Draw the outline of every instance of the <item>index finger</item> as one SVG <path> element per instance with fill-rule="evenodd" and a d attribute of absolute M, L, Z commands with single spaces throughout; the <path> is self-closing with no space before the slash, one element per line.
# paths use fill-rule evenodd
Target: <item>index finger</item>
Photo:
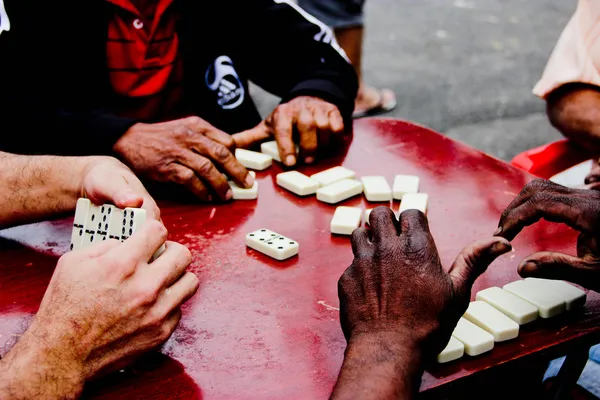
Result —
<path fill-rule="evenodd" d="M 107 252 L 107 256 L 117 259 L 122 263 L 124 259 L 136 263 L 135 268 L 140 262 L 147 264 L 157 250 L 165 243 L 167 236 L 167 231 L 163 224 L 154 220 L 148 220 L 129 238 L 120 245 Z"/>
<path fill-rule="evenodd" d="M 293 139 L 293 127 L 294 119 L 285 112 L 279 111 L 275 111 L 269 121 L 269 125 L 271 126 L 273 133 L 278 145 L 281 160 L 288 166 L 292 166 L 296 164 L 296 148 Z"/>
<path fill-rule="evenodd" d="M 371 213 L 369 219 L 369 223 L 374 241 L 378 243 L 390 238 L 397 237 L 399 233 L 399 230 L 397 226 L 397 221 L 394 213 L 390 208 L 381 206 L 374 209 Z"/>

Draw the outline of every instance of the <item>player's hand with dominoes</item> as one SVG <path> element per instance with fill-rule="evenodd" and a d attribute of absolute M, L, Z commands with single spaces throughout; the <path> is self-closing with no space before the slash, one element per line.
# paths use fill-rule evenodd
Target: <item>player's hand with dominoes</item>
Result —
<path fill-rule="evenodd" d="M 81 392 L 84 382 L 101 374 L 122 368 L 144 352 L 155 349 L 169 338 L 181 318 L 181 307 L 198 289 L 198 280 L 194 274 L 185 271 L 192 259 L 190 252 L 182 245 L 166 241 L 166 250 L 157 260 L 150 262 L 151 257 L 166 240 L 167 231 L 158 221 L 149 221 L 128 240 L 122 243 L 110 239 L 81 251 L 68 253 L 60 259 L 33 323 L 8 356 L 15 359 L 3 362 L 25 363 L 31 359 L 34 365 L 25 365 L 28 374 L 40 374 L 53 385 L 47 385 L 46 390 L 55 390 L 59 393 L 45 393 L 37 398 L 74 398 Z"/>
<path fill-rule="evenodd" d="M 508 241 L 502 238 L 492 238 L 474 243 L 462 251 L 448 272 L 443 269 L 434 240 L 429 230 L 427 218 L 421 211 L 413 210 L 403 211 L 398 222 L 392 210 L 386 207 L 378 207 L 370 214 L 370 228 L 358 228 L 352 235 L 354 261 L 339 280 L 340 316 L 343 331 L 348 341 L 344 364 L 333 398 L 407 398 L 415 388 L 412 379 L 420 378 L 420 367 L 434 358 L 446 345 L 457 322 L 468 306 L 473 283 L 497 257 L 509 251 L 511 247 Z M 370 395 L 356 396 L 356 390 L 368 388 Z"/>
<path fill-rule="evenodd" d="M 138 174 L 159 182 L 172 182 L 185 186 L 201 200 L 210 201 L 214 199 L 229 200 L 233 195 L 224 173 L 241 188 L 251 188 L 255 180 L 233 155 L 235 143 L 231 136 L 217 129 L 199 117 L 189 117 L 183 119 L 153 124 L 139 123 L 132 126 L 115 144 L 114 149 L 127 164 Z"/>
<path fill-rule="evenodd" d="M 496 234 L 512 241 L 525 227 L 535 223 L 542 219 L 566 224 L 580 233 L 577 242 L 577 257 L 560 253 L 548 252 L 538 252 L 524 259 L 519 266 L 519 273 L 525 277 L 533 277 L 571 281 L 584 287 L 600 292 L 600 192 L 594 190 L 572 189 L 544 180 L 535 180 L 528 184 L 502 214 Z"/>
<path fill-rule="evenodd" d="M 314 163 L 319 149 L 328 147 L 331 134 L 339 134 L 344 132 L 344 121 L 338 108 L 334 105 L 317 97 L 305 96 L 300 96 L 280 105 L 260 124 L 255 128 L 233 135 L 237 146 L 243 148 L 249 147 L 254 144 L 274 137 L 278 144 L 280 157 L 284 164 L 288 166 L 296 165 L 299 157 L 302 162 L 309 164 Z M 296 133 L 299 150 L 299 155 L 294 140 Z"/>
<path fill-rule="evenodd" d="M 114 158 L 108 157 L 91 157 L 79 159 L 87 163 L 81 171 L 80 178 L 78 184 L 81 195 L 88 198 L 95 204 L 111 203 L 120 208 L 141 208 L 145 209 L 149 219 L 160 220 L 160 211 L 156 203 L 147 191 L 142 183 L 129 168 Z"/>

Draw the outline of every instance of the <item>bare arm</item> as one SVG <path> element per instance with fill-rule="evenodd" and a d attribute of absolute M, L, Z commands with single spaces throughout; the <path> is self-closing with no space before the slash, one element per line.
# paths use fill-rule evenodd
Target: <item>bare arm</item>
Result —
<path fill-rule="evenodd" d="M 567 84 L 557 89 L 550 94 L 547 100 L 547 111 L 550 121 L 564 136 L 585 148 L 594 151 L 600 151 L 600 88 L 588 85 L 580 84 Z"/>
<path fill-rule="evenodd" d="M 0 152 L 0 228 L 36 221 L 73 210 L 78 198 L 85 195 L 96 203 L 110 202 L 122 207 L 138 207 L 143 205 L 154 219 L 159 219 L 158 208 L 141 183 L 129 169 L 115 159 L 108 157 L 76 157 L 30 156 L 17 155 Z"/>

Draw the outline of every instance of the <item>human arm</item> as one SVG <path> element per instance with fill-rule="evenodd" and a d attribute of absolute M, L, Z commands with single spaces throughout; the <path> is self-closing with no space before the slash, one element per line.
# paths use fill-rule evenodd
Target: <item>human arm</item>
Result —
<path fill-rule="evenodd" d="M 313 162 L 318 149 L 326 147 L 329 135 L 339 133 L 351 127 L 351 117 L 358 88 L 358 80 L 344 53 L 337 44 L 331 30 L 291 2 L 278 0 L 262 0 L 251 2 L 235 1 L 223 2 L 240 9 L 240 29 L 247 33 L 244 43 L 245 64 L 250 80 L 270 92 L 282 97 L 282 104 L 258 127 L 234 136 L 238 145 L 242 147 L 273 136 L 278 142 L 282 159 L 288 165 L 295 165 L 296 159 L 287 160 L 289 156 L 296 157 L 292 138 L 295 129 L 298 133 L 298 142 L 301 152 L 300 157 L 303 162 Z"/>
<path fill-rule="evenodd" d="M 134 174 L 124 165 L 117 160 L 109 157 L 78 157 L 32 156 L 17 155 L 0 152 L 0 228 L 18 224 L 32 222 L 71 211 L 75 208 L 77 199 L 85 195 L 96 204 L 112 203 L 121 208 L 130 207 L 144 207 L 152 219 L 159 219 L 160 215 L 157 205 Z"/>
<path fill-rule="evenodd" d="M 541 252 L 531 255 L 521 262 L 518 269 L 521 276 L 551 279 L 567 280 L 592 290 L 600 291 L 600 250 L 598 246 L 600 227 L 600 192 L 593 190 L 572 189 L 544 180 L 534 180 L 528 184 L 502 214 L 496 235 L 512 240 L 525 228 L 543 219 L 553 222 L 563 223 L 580 233 L 577 242 L 577 257 L 559 253 L 549 252 Z"/>
<path fill-rule="evenodd" d="M 504 238 L 492 238 L 474 243 L 462 251 L 448 272 L 443 269 L 424 214 L 415 210 L 404 211 L 399 222 L 388 208 L 378 207 L 370 215 L 370 229 L 357 229 L 352 236 L 352 246 L 355 258 L 352 264 L 341 277 L 338 286 L 340 301 L 340 320 L 348 345 L 339 378 L 332 395 L 332 399 L 411 399 L 418 392 L 423 367 L 442 351 L 459 319 L 467 308 L 473 283 L 497 257 L 511 249 L 510 244 Z"/>
<path fill-rule="evenodd" d="M 0 398 L 10 400 L 39 398 L 48 399 L 78 398 L 85 382 L 105 373 L 121 369 L 143 353 L 156 348 L 166 341 L 175 329 L 181 317 L 181 307 L 198 289 L 198 281 L 195 275 L 185 271 L 192 259 L 188 249 L 175 243 L 167 242 L 165 251 L 154 261 L 149 261 L 158 248 L 164 243 L 167 235 L 166 229 L 158 221 L 149 221 L 129 239 L 122 243 L 112 240 L 102 242 L 84 250 L 71 252 L 60 259 L 34 321 L 19 341 L 0 361 Z"/>

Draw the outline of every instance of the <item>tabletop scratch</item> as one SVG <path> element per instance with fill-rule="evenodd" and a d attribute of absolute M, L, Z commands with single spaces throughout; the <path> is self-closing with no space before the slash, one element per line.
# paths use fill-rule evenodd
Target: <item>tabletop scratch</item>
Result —
<path fill-rule="evenodd" d="M 209 218 L 209 220 L 212 220 L 214 217 L 216 213 L 216 208 L 212 208 Z"/>
<path fill-rule="evenodd" d="M 334 307 L 329 305 L 325 303 L 326 302 L 321 300 L 317 302 L 317 303 L 321 305 L 327 309 L 331 311 L 339 311 L 339 308 Z"/>

